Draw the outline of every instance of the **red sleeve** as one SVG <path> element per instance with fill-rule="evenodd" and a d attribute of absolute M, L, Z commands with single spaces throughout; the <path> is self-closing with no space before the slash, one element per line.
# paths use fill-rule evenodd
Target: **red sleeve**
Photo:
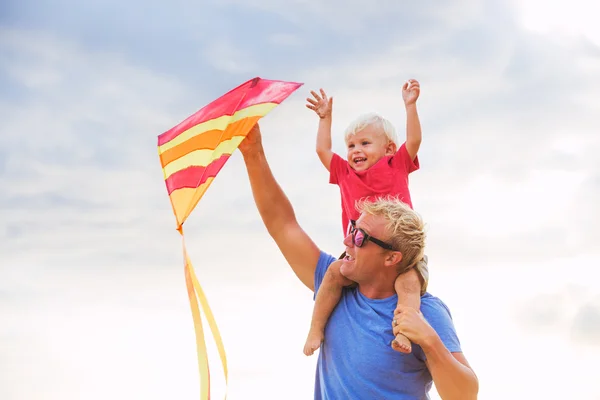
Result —
<path fill-rule="evenodd" d="M 343 179 L 344 176 L 347 171 L 348 162 L 340 157 L 338 154 L 334 153 L 331 160 L 330 167 L 330 179 L 329 183 L 334 184 L 339 184 L 339 181 Z"/>
<path fill-rule="evenodd" d="M 407 174 L 409 174 L 419 169 L 420 168 L 418 156 L 415 156 L 414 160 L 411 160 L 406 148 L 406 144 L 404 142 L 400 148 L 392 158 L 392 166 L 398 169 L 405 170 Z"/>

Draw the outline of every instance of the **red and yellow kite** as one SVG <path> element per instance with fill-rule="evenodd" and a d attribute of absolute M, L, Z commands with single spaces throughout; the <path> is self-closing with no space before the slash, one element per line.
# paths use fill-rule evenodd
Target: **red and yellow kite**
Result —
<path fill-rule="evenodd" d="M 158 137 L 158 152 L 170 201 L 176 218 L 177 228 L 182 237 L 186 284 L 195 328 L 200 376 L 201 400 L 210 399 L 210 379 L 207 353 L 198 301 L 202 308 L 216 343 L 227 383 L 227 365 L 224 347 L 215 320 L 186 251 L 182 226 L 226 162 L 257 121 L 266 115 L 302 85 L 301 83 L 267 80 L 258 77 L 246 82 L 217 99 Z"/>

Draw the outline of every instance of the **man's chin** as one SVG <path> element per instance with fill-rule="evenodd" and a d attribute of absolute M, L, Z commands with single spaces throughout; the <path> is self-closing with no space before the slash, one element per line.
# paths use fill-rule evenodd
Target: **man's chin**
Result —
<path fill-rule="evenodd" d="M 340 273 L 345 277 L 348 279 L 352 280 L 352 273 L 354 265 L 354 261 L 343 260 L 341 265 L 340 266 Z"/>

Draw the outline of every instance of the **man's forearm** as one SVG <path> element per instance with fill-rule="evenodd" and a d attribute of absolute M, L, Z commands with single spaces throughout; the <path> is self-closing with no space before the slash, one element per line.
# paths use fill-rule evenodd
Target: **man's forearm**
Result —
<path fill-rule="evenodd" d="M 282 227 L 289 221 L 295 220 L 295 214 L 292 206 L 289 200 L 275 179 L 268 163 L 262 148 L 243 155 L 247 170 L 255 202 L 262 219 L 267 229 L 272 237 L 282 231 Z"/>
<path fill-rule="evenodd" d="M 427 361 L 427 365 L 439 394 L 443 400 L 466 400 L 477 399 L 479 386 L 477 377 L 471 368 L 458 360 L 451 354 L 438 337 L 430 344 L 423 346 Z M 462 359 L 462 354 L 459 355 Z"/>

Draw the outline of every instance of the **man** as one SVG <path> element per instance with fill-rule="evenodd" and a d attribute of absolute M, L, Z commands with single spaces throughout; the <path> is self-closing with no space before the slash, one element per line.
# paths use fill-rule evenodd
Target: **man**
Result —
<path fill-rule="evenodd" d="M 298 224 L 292 206 L 273 176 L 263 151 L 260 130 L 257 123 L 239 147 L 243 155 L 256 205 L 267 229 L 296 275 L 308 288 L 316 292 L 328 267 L 333 263 L 340 263 L 340 269 L 347 278 L 357 283 L 355 287 L 345 289 L 340 302 L 331 316 L 326 329 L 324 342 L 319 355 L 315 386 L 315 399 L 426 399 L 433 381 L 443 400 L 462 400 L 477 399 L 478 379 L 461 351 L 449 311 L 442 301 L 426 292 L 421 299 L 421 312 L 401 306 L 395 309 L 397 302 L 394 284 L 403 255 L 400 251 L 389 250 L 393 245 L 406 240 L 416 240 L 423 245 L 422 222 L 416 213 L 399 201 L 387 200 L 365 203 L 360 217 L 344 241 L 347 255 L 342 261 L 322 252 Z M 394 351 L 389 344 L 399 332 L 408 337 L 414 344 L 412 353 L 405 354 Z M 405 234 L 406 222 L 412 227 L 413 237 L 408 239 Z"/>

